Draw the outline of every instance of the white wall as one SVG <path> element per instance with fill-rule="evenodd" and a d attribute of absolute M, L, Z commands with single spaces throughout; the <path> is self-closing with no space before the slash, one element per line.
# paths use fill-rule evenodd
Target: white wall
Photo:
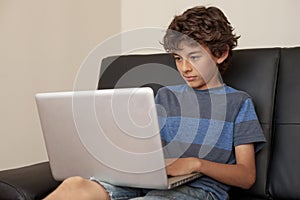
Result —
<path fill-rule="evenodd" d="M 112 35 L 120 32 L 121 22 L 120 0 L 105 1 L 93 0 L 82 1 L 64 0 L 0 0 L 0 92 L 0 123 L 0 169 L 11 168 L 47 160 L 47 157 L 35 104 L 34 95 L 38 92 L 72 90 L 75 77 L 80 65 L 91 50 L 99 43 Z"/>
<path fill-rule="evenodd" d="M 216 6 L 223 10 L 229 20 L 235 28 L 235 32 L 239 35 L 241 35 L 239 42 L 239 48 L 269 47 L 280 46 L 293 46 L 300 45 L 300 28 L 299 24 L 300 14 L 299 10 L 300 6 L 300 0 L 253 0 L 249 1 L 231 0 L 157 0 L 126 0 L 122 2 L 122 30 L 127 31 L 139 27 L 157 27 L 166 28 L 175 14 L 179 14 L 186 9 L 197 5 Z"/>

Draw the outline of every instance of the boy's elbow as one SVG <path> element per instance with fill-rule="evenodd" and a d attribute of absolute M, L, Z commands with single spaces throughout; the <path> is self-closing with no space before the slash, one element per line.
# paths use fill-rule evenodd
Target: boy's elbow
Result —
<path fill-rule="evenodd" d="M 241 187 L 244 189 L 250 189 L 254 184 L 256 180 L 256 178 L 255 174 L 249 174 L 244 180 Z"/>

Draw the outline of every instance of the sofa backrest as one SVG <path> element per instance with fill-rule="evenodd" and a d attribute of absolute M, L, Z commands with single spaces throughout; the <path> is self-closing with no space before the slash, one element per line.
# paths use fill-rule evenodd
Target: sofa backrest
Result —
<path fill-rule="evenodd" d="M 269 189 L 271 196 L 275 199 L 300 199 L 300 47 L 294 48 L 283 48 L 281 51 L 281 56 L 279 68 L 277 90 L 276 98 L 275 122 L 275 131 L 273 137 L 273 148 L 272 157 L 270 165 L 269 184 Z"/>
<path fill-rule="evenodd" d="M 155 94 L 160 87 L 168 85 L 173 85 L 185 83 L 185 81 L 181 78 L 176 69 L 176 65 L 172 56 L 168 54 L 150 54 L 148 55 L 132 55 L 114 56 L 108 57 L 103 59 L 101 64 L 100 75 L 98 86 L 98 89 L 118 88 L 131 87 L 137 87 L 148 86 L 153 89 Z"/>
<path fill-rule="evenodd" d="M 274 105 L 276 90 L 277 76 L 280 57 L 280 48 L 268 48 L 266 49 L 258 49 L 236 50 L 234 53 L 232 63 L 229 70 L 223 78 L 226 83 L 236 88 L 247 92 L 252 97 L 258 117 L 264 132 L 267 142 L 264 148 L 256 155 L 257 177 L 255 185 L 248 191 L 245 191 L 250 195 L 260 196 L 264 198 L 268 197 L 267 185 L 268 169 L 271 152 L 271 142 L 274 124 L 273 123 Z M 237 192 L 241 193 L 245 192 L 234 188 L 235 196 Z"/>
<path fill-rule="evenodd" d="M 266 146 L 258 154 L 256 158 L 257 172 L 257 179 L 255 184 L 249 191 L 233 188 L 232 199 L 244 199 L 247 197 L 256 197 L 266 199 L 273 196 L 278 198 L 293 197 L 300 198 L 300 182 L 300 159 L 297 159 L 300 152 L 300 145 L 297 146 L 300 136 L 300 96 L 300 86 L 297 82 L 300 75 L 300 48 L 291 49 L 271 48 L 257 49 L 234 50 L 233 61 L 229 70 L 223 77 L 225 83 L 235 88 L 246 91 L 252 98 L 267 141 Z M 176 68 L 173 58 L 167 54 L 154 54 L 150 55 L 137 55 L 115 56 L 108 57 L 102 60 L 98 89 L 149 86 L 153 88 L 155 92 L 162 86 L 180 84 L 184 82 L 175 70 Z M 276 117 L 273 116 L 276 109 Z"/>

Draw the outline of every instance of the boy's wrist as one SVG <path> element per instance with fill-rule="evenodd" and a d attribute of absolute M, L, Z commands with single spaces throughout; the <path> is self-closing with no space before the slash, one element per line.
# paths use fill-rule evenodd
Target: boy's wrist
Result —
<path fill-rule="evenodd" d="M 193 172 L 201 172 L 201 169 L 203 165 L 202 159 L 197 158 L 193 158 L 193 164 L 194 168 L 193 166 Z"/>

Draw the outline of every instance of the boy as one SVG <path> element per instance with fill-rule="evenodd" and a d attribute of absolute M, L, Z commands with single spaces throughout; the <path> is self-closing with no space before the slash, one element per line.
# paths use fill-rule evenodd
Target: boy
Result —
<path fill-rule="evenodd" d="M 216 7 L 194 7 L 175 17 L 171 23 L 164 37 L 163 45 L 167 52 L 173 54 L 178 71 L 186 82 L 184 85 L 165 87 L 159 90 L 156 97 L 156 102 L 161 105 L 158 110 L 161 127 L 161 132 L 167 164 L 167 174 L 173 176 L 197 172 L 201 172 L 204 176 L 196 180 L 171 190 L 147 190 L 114 186 L 102 182 L 99 186 L 96 182 L 85 180 L 79 177 L 69 178 L 50 195 L 46 199 L 143 199 L 228 199 L 228 191 L 231 185 L 247 189 L 253 185 L 256 179 L 255 162 L 255 152 L 262 148 L 265 139 L 255 113 L 253 104 L 249 96 L 245 93 L 234 89 L 222 83 L 221 76 L 227 69 L 232 55 L 232 50 L 237 44 L 238 37 L 233 34 L 233 29 L 224 14 Z"/>

